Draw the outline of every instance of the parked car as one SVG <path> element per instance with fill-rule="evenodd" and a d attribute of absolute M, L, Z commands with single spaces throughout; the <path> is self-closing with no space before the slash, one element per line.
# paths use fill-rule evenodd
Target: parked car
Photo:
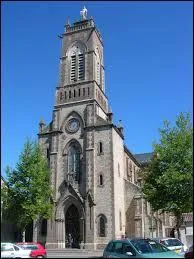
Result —
<path fill-rule="evenodd" d="M 1 243 L 1 258 L 28 258 L 32 257 L 30 255 L 31 251 L 30 249 L 26 249 L 26 250 L 19 246 L 12 243 Z"/>
<path fill-rule="evenodd" d="M 165 238 L 158 239 L 159 242 L 164 245 L 171 250 L 176 252 L 179 253 L 184 254 L 187 250 L 188 249 L 187 246 L 182 243 L 179 239 L 175 238 L 167 238 L 169 237 Z"/>
<path fill-rule="evenodd" d="M 16 244 L 24 249 L 30 249 L 31 251 L 30 256 L 33 258 L 46 258 L 47 255 L 46 250 L 42 244 L 34 242 L 24 242 L 26 243 L 22 242 L 24 243 L 18 243 Z"/>
<path fill-rule="evenodd" d="M 192 245 L 185 254 L 184 257 L 186 259 L 192 259 L 193 257 L 193 245 Z"/>
<path fill-rule="evenodd" d="M 168 248 L 154 240 L 153 239 L 145 238 L 128 239 L 126 238 L 127 239 L 115 240 L 110 241 L 104 250 L 103 255 L 104 258 L 157 258 L 184 258 L 184 256 L 176 253 L 168 249 Z"/>

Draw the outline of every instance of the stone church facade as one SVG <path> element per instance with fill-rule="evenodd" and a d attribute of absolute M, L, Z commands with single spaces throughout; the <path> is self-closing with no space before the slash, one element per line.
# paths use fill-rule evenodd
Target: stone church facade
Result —
<path fill-rule="evenodd" d="M 60 61 L 60 82 L 56 89 L 56 96 L 53 111 L 52 122 L 47 126 L 42 120 L 39 125 L 39 142 L 43 147 L 51 169 L 51 182 L 53 191 L 54 207 L 53 216 L 47 223 L 46 246 L 52 248 L 62 248 L 67 247 L 67 237 L 69 233 L 73 236 L 74 242 L 73 247 L 93 249 L 100 249 L 113 238 L 120 238 L 126 235 L 130 237 L 153 237 L 165 235 L 165 227 L 170 226 L 169 222 L 165 223 L 165 215 L 153 214 L 148 203 L 142 198 L 141 185 L 141 179 L 138 173 L 142 165 L 140 157 L 133 155 L 124 144 L 123 129 L 121 125 L 116 126 L 113 122 L 113 114 L 110 110 L 107 97 L 105 93 L 105 77 L 103 55 L 103 44 L 101 36 L 94 23 L 92 18 L 88 19 L 82 14 L 82 19 L 72 25 L 66 24 L 64 33 L 60 36 L 62 43 L 62 51 Z M 40 228 L 34 232 L 34 240 L 42 240 Z"/>

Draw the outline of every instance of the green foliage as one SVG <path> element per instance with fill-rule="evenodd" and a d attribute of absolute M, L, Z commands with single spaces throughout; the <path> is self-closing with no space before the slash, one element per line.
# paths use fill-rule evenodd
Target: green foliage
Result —
<path fill-rule="evenodd" d="M 19 161 L 16 166 L 16 169 L 12 169 L 8 166 L 6 170 L 7 178 L 7 186 L 2 191 L 3 196 L 4 214 L 10 218 L 20 227 L 24 229 L 31 221 L 40 217 L 47 219 L 50 218 L 52 211 L 52 206 L 51 201 L 52 193 L 50 185 L 50 173 L 47 161 L 44 157 L 41 149 L 39 145 L 34 142 L 28 141 L 24 144 L 24 149 L 19 158 Z"/>
<path fill-rule="evenodd" d="M 174 126 L 170 128 L 170 123 L 167 121 L 164 122 L 164 127 L 158 131 L 160 131 L 160 143 L 154 145 L 154 151 L 155 155 L 152 161 L 145 171 L 144 176 L 144 180 L 143 193 L 152 206 L 153 210 L 160 210 L 173 213 L 179 220 L 183 212 L 184 213 L 192 211 L 193 176 L 192 159 L 192 141 L 193 129 L 190 120 L 190 115 L 181 113 L 177 118 Z"/>

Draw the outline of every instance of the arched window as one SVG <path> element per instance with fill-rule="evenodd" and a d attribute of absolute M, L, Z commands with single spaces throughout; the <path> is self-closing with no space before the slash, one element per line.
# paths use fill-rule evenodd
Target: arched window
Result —
<path fill-rule="evenodd" d="M 107 222 L 106 218 L 102 213 L 98 218 L 98 233 L 100 237 L 105 237 L 106 235 L 106 222 Z"/>
<path fill-rule="evenodd" d="M 68 151 L 68 174 L 69 172 L 72 176 L 73 175 L 74 180 L 78 181 L 79 180 L 80 168 L 80 150 L 78 148 L 75 144 L 71 144 Z"/>

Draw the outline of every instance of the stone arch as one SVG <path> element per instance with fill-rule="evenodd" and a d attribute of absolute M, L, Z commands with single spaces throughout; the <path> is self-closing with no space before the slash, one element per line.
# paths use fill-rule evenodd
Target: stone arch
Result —
<path fill-rule="evenodd" d="M 87 50 L 87 46 L 82 41 L 78 40 L 77 40 L 73 42 L 68 48 L 66 52 L 66 57 L 67 55 L 68 59 L 74 54 L 78 53 L 82 54 L 80 53 L 85 53 Z"/>
<path fill-rule="evenodd" d="M 65 215 L 70 205 L 74 204 L 77 208 L 80 216 L 84 218 L 85 218 L 85 213 L 84 208 L 80 201 L 77 198 L 70 194 L 67 195 L 69 196 L 66 196 L 61 200 L 57 206 L 55 216 L 56 220 L 61 219 L 65 220 Z"/>
<path fill-rule="evenodd" d="M 68 234 L 71 232 L 73 235 L 73 240 L 74 238 L 73 244 L 73 248 L 79 248 L 80 243 L 84 241 L 84 225 L 85 213 L 84 208 L 82 204 L 76 197 L 69 193 L 66 196 L 61 199 L 60 200 L 58 205 L 57 206 L 55 215 L 55 219 L 57 226 L 57 240 L 62 240 L 62 243 L 66 246 L 68 246 L 68 243 L 66 243 Z M 71 220 L 72 211 L 72 207 L 74 208 L 75 214 L 74 213 L 75 218 Z M 76 228 L 76 232 L 74 228 L 74 224 L 75 223 Z"/>
<path fill-rule="evenodd" d="M 76 111 L 71 111 L 64 119 L 61 124 L 60 130 L 64 130 L 63 129 L 66 123 L 71 117 L 76 118 L 79 120 L 81 128 L 82 130 L 85 126 L 85 124 L 83 119 L 81 115 L 82 114 L 80 114 Z"/>
<path fill-rule="evenodd" d="M 68 154 L 68 150 L 71 145 L 74 144 L 75 144 L 78 149 L 79 149 L 81 155 L 83 153 L 81 145 L 78 140 L 73 138 L 73 139 L 70 140 L 65 146 L 62 153 L 63 155 L 63 156 Z"/>

